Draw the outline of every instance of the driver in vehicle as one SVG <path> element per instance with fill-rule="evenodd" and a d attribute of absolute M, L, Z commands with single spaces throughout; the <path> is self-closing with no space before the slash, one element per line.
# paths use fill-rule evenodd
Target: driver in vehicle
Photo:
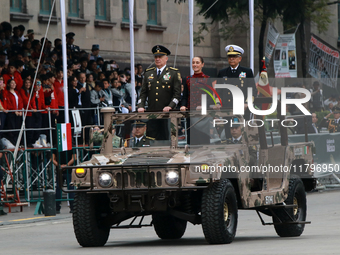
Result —
<path fill-rule="evenodd" d="M 150 146 L 150 141 L 156 140 L 154 139 L 156 138 L 152 138 L 145 135 L 147 129 L 146 122 L 139 120 L 133 123 L 132 133 L 132 137 L 127 139 L 126 140 L 126 146 L 124 147 L 146 147 Z"/>
<path fill-rule="evenodd" d="M 242 130 L 241 125 L 242 125 L 237 117 L 234 117 L 233 120 L 233 124 L 230 128 L 231 139 L 228 139 L 224 141 L 222 141 L 222 143 L 233 144 L 242 144 Z M 256 165 L 257 152 L 255 146 L 249 146 L 249 153 L 250 159 L 249 164 L 252 165 Z"/>

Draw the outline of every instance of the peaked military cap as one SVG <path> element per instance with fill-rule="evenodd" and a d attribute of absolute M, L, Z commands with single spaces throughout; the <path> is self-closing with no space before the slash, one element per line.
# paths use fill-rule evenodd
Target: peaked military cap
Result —
<path fill-rule="evenodd" d="M 167 56 L 171 54 L 171 52 L 165 47 L 161 45 L 155 45 L 152 49 L 152 54 L 153 52 L 154 56 L 165 56 L 163 55 Z"/>
<path fill-rule="evenodd" d="M 75 35 L 75 33 L 71 32 L 70 32 L 66 34 L 66 37 L 69 38 L 73 38 Z"/>
<path fill-rule="evenodd" d="M 333 113 L 340 113 L 340 107 L 339 106 L 335 106 L 333 109 Z"/>
<path fill-rule="evenodd" d="M 228 45 L 225 48 L 226 53 L 227 51 L 227 55 L 241 55 L 245 52 L 244 51 L 240 46 L 234 45 Z"/>
<path fill-rule="evenodd" d="M 92 46 L 92 50 L 99 50 L 99 45 L 97 44 L 93 44 Z"/>
<path fill-rule="evenodd" d="M 141 120 L 136 120 L 133 124 L 133 126 L 138 127 L 142 127 L 146 125 L 146 122 Z"/>
<path fill-rule="evenodd" d="M 237 127 L 243 124 L 243 123 L 240 122 L 239 118 L 234 116 L 232 119 L 232 127 Z"/>

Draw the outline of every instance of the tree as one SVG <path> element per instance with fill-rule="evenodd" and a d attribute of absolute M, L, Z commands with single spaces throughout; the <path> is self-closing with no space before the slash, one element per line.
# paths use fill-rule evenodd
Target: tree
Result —
<path fill-rule="evenodd" d="M 220 31 L 224 39 L 228 39 L 238 32 L 249 28 L 249 21 L 244 19 L 249 13 L 249 4 L 248 0 L 235 0 L 237 1 L 230 0 L 218 1 L 215 5 L 211 7 L 212 1 L 206 0 L 196 0 L 196 1 L 200 7 L 199 15 L 204 14 L 205 19 L 212 19 L 211 23 L 218 21 L 224 26 Z M 258 45 L 259 61 L 259 66 L 261 66 L 261 61 L 264 55 L 264 42 L 265 32 L 267 24 L 268 19 L 274 19 L 283 12 L 281 7 L 283 0 L 256 0 L 255 3 L 255 19 L 261 23 L 259 43 Z M 227 26 L 231 20 L 236 21 L 236 24 L 232 26 Z"/>
<path fill-rule="evenodd" d="M 307 77 L 307 51 L 305 33 L 305 26 L 306 22 L 311 22 L 315 24 L 319 32 L 327 31 L 328 25 L 331 21 L 331 14 L 327 6 L 336 2 L 332 3 L 328 0 L 298 0 L 300 1 L 292 0 L 286 0 L 285 3 L 282 14 L 282 18 L 285 29 L 286 28 L 299 26 L 299 32 L 301 44 L 300 47 L 302 59 L 302 68 L 303 78 Z"/>
<path fill-rule="evenodd" d="M 300 32 L 302 59 L 303 76 L 306 77 L 307 72 L 306 59 L 307 51 L 305 41 L 304 25 L 307 20 L 315 23 L 320 31 L 325 31 L 330 21 L 330 14 L 327 8 L 330 0 L 255 0 L 255 19 L 259 21 L 261 25 L 260 30 L 260 34 L 258 46 L 259 60 L 259 66 L 261 66 L 261 62 L 260 62 L 264 55 L 264 42 L 265 32 L 268 20 L 269 19 L 273 20 L 279 17 L 282 19 L 285 27 L 297 26 L 300 23 Z M 228 0 L 218 1 L 215 5 L 211 7 L 213 2 L 210 0 L 196 0 L 196 1 L 200 8 L 199 14 L 204 14 L 205 19 L 211 19 L 211 23 L 216 22 L 221 22 L 222 25 L 226 25 L 220 31 L 223 38 L 227 39 L 233 36 L 238 31 L 249 28 L 249 21 L 244 19 L 249 13 L 248 0 Z M 229 25 L 230 21 L 236 21 L 236 25 L 231 26 Z M 196 37 L 198 42 L 203 38 Z M 203 31 L 201 26 L 201 31 Z"/>

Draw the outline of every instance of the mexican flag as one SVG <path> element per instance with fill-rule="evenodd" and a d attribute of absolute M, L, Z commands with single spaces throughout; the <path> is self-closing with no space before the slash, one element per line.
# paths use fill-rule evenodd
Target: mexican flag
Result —
<path fill-rule="evenodd" d="M 58 147 L 58 151 L 64 151 L 71 150 L 72 148 L 72 143 L 71 128 L 71 124 L 69 123 L 64 123 L 60 124 L 57 124 L 57 131 Z"/>

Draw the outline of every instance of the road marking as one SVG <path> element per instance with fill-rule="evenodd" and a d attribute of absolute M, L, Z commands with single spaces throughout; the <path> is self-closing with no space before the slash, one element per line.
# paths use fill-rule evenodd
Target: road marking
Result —
<path fill-rule="evenodd" d="M 37 219 L 44 218 L 57 217 L 55 216 L 44 216 L 42 217 L 27 218 L 25 219 L 9 220 L 12 222 L 21 221 L 32 220 Z"/>

